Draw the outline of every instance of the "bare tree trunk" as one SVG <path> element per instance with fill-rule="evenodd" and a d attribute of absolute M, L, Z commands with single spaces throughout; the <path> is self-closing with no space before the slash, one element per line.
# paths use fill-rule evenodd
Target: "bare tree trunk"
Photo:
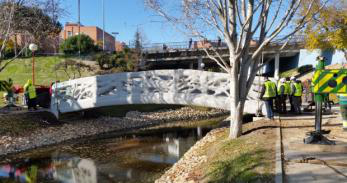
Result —
<path fill-rule="evenodd" d="M 18 53 L 17 52 L 17 34 L 14 34 L 14 49 L 15 55 L 16 57 Z"/>
<path fill-rule="evenodd" d="M 238 137 L 241 136 L 242 132 L 242 125 L 243 111 L 243 107 L 242 103 L 240 99 L 240 95 L 238 73 L 239 67 L 238 62 L 233 62 L 235 63 L 233 66 L 231 70 L 230 91 L 230 96 L 231 102 L 230 111 L 231 115 L 230 122 L 230 129 L 229 138 L 233 139 Z M 229 58 L 232 59 L 232 57 Z"/>

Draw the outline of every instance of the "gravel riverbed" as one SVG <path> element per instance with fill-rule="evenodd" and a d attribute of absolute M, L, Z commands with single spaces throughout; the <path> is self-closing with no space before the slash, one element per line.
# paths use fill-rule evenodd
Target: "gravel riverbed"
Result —
<path fill-rule="evenodd" d="M 115 131 L 123 131 L 141 127 L 147 127 L 176 121 L 208 119 L 209 118 L 216 117 L 227 114 L 229 112 L 222 110 L 214 109 L 207 111 L 201 111 L 188 107 L 184 107 L 176 110 L 164 110 L 153 112 L 142 112 L 134 111 L 128 112 L 126 116 L 122 118 L 112 117 L 101 117 L 94 119 L 82 120 L 78 120 L 67 122 L 61 125 L 53 126 L 49 126 L 35 130 L 22 135 L 10 136 L 12 135 L 0 135 L 0 156 L 12 153 L 20 152 L 26 150 L 33 149 L 38 147 L 56 144 L 69 140 L 81 138 Z"/>

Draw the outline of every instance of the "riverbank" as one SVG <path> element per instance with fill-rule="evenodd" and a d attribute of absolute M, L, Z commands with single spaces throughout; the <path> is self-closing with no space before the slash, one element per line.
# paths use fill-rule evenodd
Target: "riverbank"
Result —
<path fill-rule="evenodd" d="M 48 125 L 38 117 L 28 113 L 12 115 L 4 115 L 0 120 L 0 156 L 12 153 L 15 153 L 44 146 L 56 144 L 69 140 L 82 138 L 95 135 L 118 131 L 120 132 L 133 129 L 146 127 L 183 120 L 195 120 L 206 119 L 219 116 L 226 115 L 227 111 L 215 109 L 207 110 L 199 110 L 188 107 L 184 107 L 176 110 L 164 110 L 153 112 L 138 112 L 136 111 L 128 112 L 126 116 L 122 118 L 114 117 L 101 117 L 94 119 L 79 119 L 72 121 L 67 121 L 53 125 Z"/>
<path fill-rule="evenodd" d="M 156 183 L 179 182 L 187 182 L 191 183 L 198 182 L 274 182 L 275 170 L 275 147 L 276 135 L 275 130 L 278 124 L 272 121 L 259 121 L 255 122 L 249 123 L 243 125 L 243 136 L 237 139 L 232 140 L 228 139 L 229 128 L 219 128 L 208 133 L 204 138 L 199 141 L 171 168 L 156 181 Z"/>

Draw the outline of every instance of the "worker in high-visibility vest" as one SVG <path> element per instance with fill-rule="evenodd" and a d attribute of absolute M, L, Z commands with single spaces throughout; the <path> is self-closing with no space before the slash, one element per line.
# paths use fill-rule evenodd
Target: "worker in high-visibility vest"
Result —
<path fill-rule="evenodd" d="M 340 107 L 340 111 L 342 118 L 342 122 L 343 130 L 346 131 L 347 131 L 347 94 L 345 93 L 343 94 L 338 94 L 339 103 Z"/>
<path fill-rule="evenodd" d="M 31 110 L 32 107 L 34 110 L 37 110 L 36 103 L 36 97 L 37 97 L 36 93 L 36 89 L 34 85 L 32 84 L 32 80 L 29 79 L 25 85 L 24 86 L 24 90 L 25 96 L 27 100 L 28 110 Z"/>
<path fill-rule="evenodd" d="M 290 105 L 290 112 L 295 112 L 295 110 L 293 100 L 293 95 L 292 86 L 294 82 L 293 80 L 295 77 L 288 78 L 287 76 L 286 81 L 286 87 L 288 87 L 288 94 L 289 92 L 288 96 Z"/>
<path fill-rule="evenodd" d="M 286 87 L 286 80 L 285 78 L 281 78 L 277 86 L 277 91 L 280 107 L 280 111 L 278 112 L 282 113 L 286 113 L 286 99 L 289 93 L 288 87 Z"/>
<path fill-rule="evenodd" d="M 276 84 L 268 78 L 266 76 L 262 89 L 261 93 L 260 98 L 264 101 L 267 113 L 267 118 L 271 120 L 275 119 L 274 118 L 273 107 L 273 100 L 276 98 L 277 94 Z"/>
<path fill-rule="evenodd" d="M 298 80 L 294 77 L 292 77 L 291 80 L 292 81 L 291 86 L 291 94 L 292 102 L 294 109 L 295 113 L 300 114 L 301 114 L 301 99 L 302 95 L 303 87 L 300 81 Z"/>

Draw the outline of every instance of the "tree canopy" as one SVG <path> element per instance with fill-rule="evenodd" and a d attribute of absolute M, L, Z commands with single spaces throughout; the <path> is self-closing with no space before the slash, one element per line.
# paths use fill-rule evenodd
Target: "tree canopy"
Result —
<path fill-rule="evenodd" d="M 14 28 L 16 32 L 16 33 L 20 33 L 29 34 L 33 37 L 34 41 L 38 44 L 38 42 L 39 44 L 41 39 L 49 37 L 54 37 L 58 36 L 62 29 L 62 26 L 60 22 L 54 19 L 46 13 L 45 14 L 44 10 L 38 7 L 33 7 L 22 5 L 17 5 L 15 9 L 14 20 Z"/>
<path fill-rule="evenodd" d="M 340 50 L 344 52 L 346 60 L 347 58 L 347 2 L 342 0 L 335 0 L 328 4 L 327 6 L 323 7 L 319 13 L 312 15 L 312 21 L 309 22 L 304 31 L 305 35 L 305 46 L 309 49 L 331 49 Z M 321 3 L 317 2 L 313 8 L 318 8 Z"/>

